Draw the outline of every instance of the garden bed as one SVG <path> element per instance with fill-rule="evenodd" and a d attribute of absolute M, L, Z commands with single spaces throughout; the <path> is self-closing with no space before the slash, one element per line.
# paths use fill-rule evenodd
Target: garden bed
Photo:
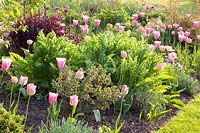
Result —
<path fill-rule="evenodd" d="M 154 130 L 157 130 L 174 116 L 176 115 L 178 110 L 174 108 L 172 111 L 158 119 L 151 122 L 150 122 L 143 120 L 139 121 L 138 119 L 139 114 L 135 111 L 131 111 L 127 114 L 121 117 L 124 121 L 125 119 L 125 123 L 121 131 L 123 133 L 128 133 L 126 132 L 135 133 L 149 133 Z M 42 121 L 46 122 L 47 114 L 47 109 L 49 106 L 49 104 L 47 100 L 38 100 L 34 97 L 31 101 L 29 109 L 29 113 L 27 121 L 26 128 L 27 129 L 34 125 L 32 132 L 33 133 L 37 133 L 38 131 L 38 126 L 40 126 L 41 122 Z M 93 114 L 86 114 L 81 118 L 85 121 L 88 122 L 89 125 L 97 129 L 101 126 L 104 125 L 111 127 L 114 125 L 115 121 L 117 118 L 118 112 L 114 113 L 114 110 L 111 106 L 111 108 L 105 111 L 101 111 L 102 118 L 102 122 L 96 122 Z M 23 115 L 25 115 L 27 100 L 20 100 L 20 105 L 18 110 L 18 114 Z M 0 94 L 0 103 L 4 103 L 4 107 L 8 109 L 9 101 L 9 97 L 2 94 Z M 64 107 L 62 107 L 62 111 L 59 116 L 67 116 L 69 115 L 71 110 Z M 183 95 L 179 98 L 186 104 L 192 99 L 192 97 L 185 95 Z"/>

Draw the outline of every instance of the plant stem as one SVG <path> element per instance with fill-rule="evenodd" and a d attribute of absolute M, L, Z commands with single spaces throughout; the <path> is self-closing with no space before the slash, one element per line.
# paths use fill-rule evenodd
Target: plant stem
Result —
<path fill-rule="evenodd" d="M 74 105 L 72 111 L 72 119 L 74 115 L 76 110 L 76 105 Z"/>
<path fill-rule="evenodd" d="M 0 78 L 0 84 L 1 84 L 4 74 L 4 70 Z"/>
<path fill-rule="evenodd" d="M 25 127 L 28 114 L 29 105 L 31 97 L 32 96 L 29 96 L 27 105 L 26 110 L 25 120 L 24 125 L 24 129 Z"/>
<path fill-rule="evenodd" d="M 14 85 L 12 85 L 10 98 L 9 105 L 9 113 L 10 111 L 12 106 L 11 105 L 12 101 L 12 97 L 14 88 Z"/>

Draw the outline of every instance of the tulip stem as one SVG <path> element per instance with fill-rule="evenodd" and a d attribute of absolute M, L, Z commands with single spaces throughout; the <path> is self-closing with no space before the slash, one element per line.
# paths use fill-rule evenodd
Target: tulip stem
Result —
<path fill-rule="evenodd" d="M 14 108 L 13 112 L 15 115 L 18 109 L 20 99 L 21 93 L 20 88 L 19 90 L 17 102 Z"/>
<path fill-rule="evenodd" d="M 9 113 L 12 107 L 11 103 L 12 105 L 12 99 L 14 87 L 14 85 L 12 85 L 10 98 L 9 105 Z"/>
<path fill-rule="evenodd" d="M 4 75 L 4 71 L 3 71 L 1 76 L 0 79 L 0 83 L 1 83 Z"/>
<path fill-rule="evenodd" d="M 24 124 L 24 129 L 25 127 L 28 114 L 29 106 L 29 105 L 31 97 L 32 96 L 29 96 L 27 105 L 26 110 L 26 112 Z"/>
<path fill-rule="evenodd" d="M 74 115 L 76 110 L 76 105 L 74 105 L 72 111 L 72 119 Z"/>

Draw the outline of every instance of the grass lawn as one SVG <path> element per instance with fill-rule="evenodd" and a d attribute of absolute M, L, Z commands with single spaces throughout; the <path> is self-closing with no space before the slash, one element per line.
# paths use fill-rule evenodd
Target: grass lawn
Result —
<path fill-rule="evenodd" d="M 176 116 L 170 120 L 167 124 L 162 127 L 161 128 L 161 129 L 153 133 L 195 133 L 200 132 L 200 93 L 199 95 L 194 98 L 196 99 L 194 99 L 187 105 L 178 112 L 177 116 Z"/>

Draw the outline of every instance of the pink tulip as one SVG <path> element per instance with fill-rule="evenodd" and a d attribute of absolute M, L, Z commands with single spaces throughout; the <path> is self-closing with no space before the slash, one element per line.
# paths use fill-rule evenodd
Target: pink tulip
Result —
<path fill-rule="evenodd" d="M 140 12 L 139 15 L 142 19 L 143 18 L 145 17 L 145 13 L 144 12 Z"/>
<path fill-rule="evenodd" d="M 12 62 L 12 59 L 8 59 L 2 58 L 2 64 L 1 68 L 3 71 L 7 71 L 10 67 Z"/>
<path fill-rule="evenodd" d="M 174 52 L 172 52 L 168 54 L 169 59 L 172 61 L 178 58 L 176 53 Z"/>
<path fill-rule="evenodd" d="M 160 31 L 153 31 L 154 38 L 155 40 L 159 39 L 160 35 Z"/>
<path fill-rule="evenodd" d="M 197 39 L 200 40 L 200 35 L 197 35 Z"/>
<path fill-rule="evenodd" d="M 183 42 L 185 37 L 184 35 L 179 34 L 178 37 L 179 42 Z"/>
<path fill-rule="evenodd" d="M 88 12 L 87 11 L 83 11 L 82 13 L 84 16 L 88 15 Z"/>
<path fill-rule="evenodd" d="M 186 34 L 182 31 L 180 31 L 179 30 L 178 35 L 184 35 Z"/>
<path fill-rule="evenodd" d="M 169 52 L 174 51 L 172 47 L 173 46 L 170 46 L 166 45 L 165 48 L 165 50 Z"/>
<path fill-rule="evenodd" d="M 154 41 L 155 46 L 156 48 L 160 48 L 161 44 L 161 41 Z"/>
<path fill-rule="evenodd" d="M 81 25 L 80 24 L 80 28 L 82 32 L 86 33 L 90 32 L 89 31 L 88 25 L 83 25 L 85 26 Z"/>
<path fill-rule="evenodd" d="M 26 85 L 28 81 L 28 77 L 22 76 L 20 76 L 19 83 L 21 85 Z"/>
<path fill-rule="evenodd" d="M 120 23 L 117 23 L 115 25 L 118 29 L 120 25 Z"/>
<path fill-rule="evenodd" d="M 1 44 L 5 41 L 3 39 L 0 39 L 0 44 Z"/>
<path fill-rule="evenodd" d="M 74 95 L 70 96 L 70 105 L 73 106 L 77 106 L 78 102 L 78 96 L 77 95 Z"/>
<path fill-rule="evenodd" d="M 169 28 L 167 29 L 172 29 L 172 25 L 170 24 L 166 26 Z"/>
<path fill-rule="evenodd" d="M 186 14 L 186 17 L 189 18 L 193 15 L 190 14 Z"/>
<path fill-rule="evenodd" d="M 48 100 L 50 104 L 53 104 L 57 102 L 57 100 L 58 94 L 56 93 L 49 92 L 49 95 Z"/>
<path fill-rule="evenodd" d="M 150 34 L 151 33 L 153 29 L 149 27 L 146 27 L 146 34 Z"/>
<path fill-rule="evenodd" d="M 15 76 L 11 76 L 11 82 L 13 83 L 17 83 L 18 82 L 18 78 Z"/>
<path fill-rule="evenodd" d="M 186 30 L 184 35 L 187 37 L 189 37 L 190 36 L 190 32 L 187 31 Z"/>
<path fill-rule="evenodd" d="M 29 39 L 28 41 L 27 39 L 27 44 L 30 45 L 34 44 L 33 43 L 33 40 Z"/>
<path fill-rule="evenodd" d="M 97 19 L 94 20 L 94 24 L 97 28 L 100 24 L 101 20 Z"/>
<path fill-rule="evenodd" d="M 83 20 L 85 24 L 89 21 L 89 17 L 87 16 L 83 16 Z"/>
<path fill-rule="evenodd" d="M 198 28 L 199 26 L 199 21 L 195 21 L 194 20 L 193 25 L 194 28 Z"/>
<path fill-rule="evenodd" d="M 128 89 L 130 89 L 126 86 L 128 85 L 122 85 L 121 88 L 121 94 L 124 95 L 128 94 Z"/>
<path fill-rule="evenodd" d="M 187 37 L 186 40 L 187 43 L 191 44 L 192 43 L 192 39 Z"/>
<path fill-rule="evenodd" d="M 165 51 L 165 46 L 161 45 L 159 48 L 160 51 Z"/>
<path fill-rule="evenodd" d="M 173 31 L 172 30 L 171 35 L 175 35 L 175 31 Z"/>
<path fill-rule="evenodd" d="M 60 69 L 63 69 L 65 65 L 66 61 L 66 58 L 56 58 L 57 63 L 57 67 Z"/>
<path fill-rule="evenodd" d="M 73 24 L 74 26 L 78 25 L 78 20 L 73 20 Z"/>
<path fill-rule="evenodd" d="M 178 31 L 183 31 L 183 27 L 180 27 L 179 26 Z"/>
<path fill-rule="evenodd" d="M 66 25 L 62 23 L 58 26 L 62 29 L 64 29 Z"/>
<path fill-rule="evenodd" d="M 174 23 L 173 26 L 176 30 L 179 26 L 177 23 Z"/>
<path fill-rule="evenodd" d="M 65 13 L 68 13 L 69 9 L 68 7 L 65 7 L 64 10 Z"/>
<path fill-rule="evenodd" d="M 123 58 L 123 59 L 127 57 L 127 52 L 123 50 L 121 52 L 121 58 Z"/>
<path fill-rule="evenodd" d="M 125 27 L 129 28 L 131 25 L 130 23 L 125 23 Z"/>
<path fill-rule="evenodd" d="M 107 23 L 107 27 L 110 28 L 112 27 L 112 24 L 111 23 Z"/>
<path fill-rule="evenodd" d="M 27 83 L 27 88 L 26 89 L 27 95 L 32 96 L 36 93 L 36 85 L 35 85 L 32 83 L 28 84 Z"/>
<path fill-rule="evenodd" d="M 117 28 L 121 31 L 124 31 L 125 29 L 125 27 L 124 26 L 120 26 Z"/>
<path fill-rule="evenodd" d="M 138 18 L 138 14 L 133 14 L 132 16 L 132 20 L 137 20 Z"/>
<path fill-rule="evenodd" d="M 157 69 L 162 69 L 167 65 L 164 63 L 157 63 L 156 66 Z"/>
<path fill-rule="evenodd" d="M 80 80 L 84 78 L 84 71 L 81 69 L 77 71 L 75 75 L 76 77 L 76 78 L 80 79 Z"/>
<path fill-rule="evenodd" d="M 4 32 L 3 35 L 5 38 L 8 38 L 10 34 L 9 32 Z"/>
<path fill-rule="evenodd" d="M 138 21 L 134 19 L 133 18 L 132 23 L 134 23 L 136 26 L 138 23 Z"/>
<path fill-rule="evenodd" d="M 141 26 L 139 27 L 138 28 L 136 31 L 142 33 L 144 30 L 145 29 Z"/>

